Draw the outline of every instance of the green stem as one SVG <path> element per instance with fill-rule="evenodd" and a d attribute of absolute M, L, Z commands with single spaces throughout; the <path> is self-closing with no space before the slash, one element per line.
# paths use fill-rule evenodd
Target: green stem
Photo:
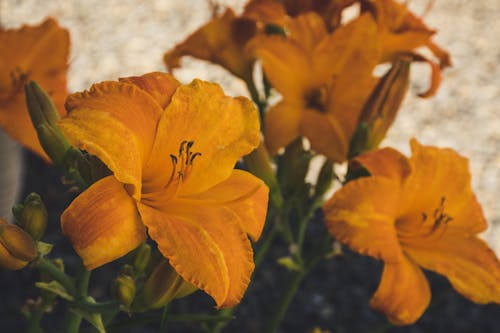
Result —
<path fill-rule="evenodd" d="M 38 333 L 42 331 L 42 330 L 40 326 L 40 322 L 43 316 L 44 312 L 42 309 L 38 308 L 32 312 L 30 318 L 28 322 L 28 326 L 26 330 L 27 333 Z"/>
<path fill-rule="evenodd" d="M 67 333 L 78 333 L 80 326 L 82 318 L 82 316 L 68 309 L 65 317 L 65 321 L 64 328 L 65 326 L 64 332 Z"/>
<path fill-rule="evenodd" d="M 87 294 L 88 290 L 88 286 L 91 273 L 90 271 L 87 271 L 81 264 L 79 273 L 77 279 L 76 293 L 77 299 L 84 299 Z M 65 328 L 64 332 L 71 333 L 78 333 L 81 325 L 82 317 L 81 315 L 74 312 L 68 307 L 65 319 Z M 77 301 L 77 305 L 84 302 Z"/>
<path fill-rule="evenodd" d="M 38 269 L 45 272 L 51 276 L 51 277 L 62 285 L 70 295 L 75 296 L 76 292 L 75 284 L 73 278 L 72 278 L 63 272 L 56 266 L 51 262 L 40 256 L 37 260 L 36 265 Z"/>
<path fill-rule="evenodd" d="M 306 270 L 293 272 L 285 288 L 285 292 L 283 293 L 278 306 L 275 311 L 271 319 L 267 324 L 263 332 L 272 333 L 276 332 L 280 325 L 286 313 L 293 298 L 297 291 L 300 284 L 306 275 Z"/>
<path fill-rule="evenodd" d="M 160 325 L 160 332 L 164 332 L 166 329 L 166 327 L 169 315 L 168 311 L 169 309 L 169 304 L 168 304 L 164 306 L 161 318 Z"/>
<path fill-rule="evenodd" d="M 317 243 L 316 247 L 312 250 L 309 258 L 307 259 L 303 270 L 291 272 L 291 275 L 276 309 L 264 330 L 267 333 L 273 333 L 277 331 L 289 307 L 292 300 L 296 293 L 301 282 L 306 276 L 324 257 L 329 250 L 327 244 L 332 240 L 327 232 Z"/>

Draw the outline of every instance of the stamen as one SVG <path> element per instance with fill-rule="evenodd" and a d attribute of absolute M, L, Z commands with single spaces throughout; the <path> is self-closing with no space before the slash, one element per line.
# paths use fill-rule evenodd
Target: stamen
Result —
<path fill-rule="evenodd" d="M 183 182 L 190 172 L 195 158 L 202 155 L 200 152 L 194 152 L 194 153 L 190 151 L 194 144 L 194 141 L 183 140 L 180 144 L 179 148 L 178 155 L 176 156 L 172 154 L 170 156 L 172 163 L 172 167 L 171 174 L 169 180 L 166 185 L 166 187 L 175 181 L 177 181 L 176 190 L 177 190 L 179 184 Z"/>
<path fill-rule="evenodd" d="M 197 152 L 193 154 L 190 159 L 190 165 L 192 165 L 194 160 L 197 156 L 201 156 L 203 154 L 199 152 Z"/>

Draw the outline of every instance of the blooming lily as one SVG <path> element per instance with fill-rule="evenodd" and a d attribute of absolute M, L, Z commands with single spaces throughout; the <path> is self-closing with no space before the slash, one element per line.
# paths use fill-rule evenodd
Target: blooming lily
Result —
<path fill-rule="evenodd" d="M 25 25 L 18 29 L 4 29 L 0 27 L 0 78 L 0 126 L 11 136 L 22 144 L 48 161 L 48 157 L 41 147 L 27 111 L 24 90 L 24 84 L 31 80 L 35 80 L 48 91 L 61 115 L 66 114 L 63 105 L 67 94 L 66 85 L 66 74 L 68 65 L 69 49 L 69 34 L 67 30 L 60 27 L 54 19 L 50 18 L 37 26 L 29 26 Z"/>
<path fill-rule="evenodd" d="M 90 90 L 69 96 L 66 102 L 69 116 L 59 121 L 60 128 L 72 144 L 96 156 L 104 162 L 113 174 L 94 183 L 74 200 L 61 217 L 62 231 L 68 236 L 87 269 L 93 269 L 124 255 L 142 243 L 146 237 L 146 231 L 157 244 L 160 251 L 182 278 L 211 295 L 219 307 L 233 306 L 239 302 L 248 284 L 254 266 L 252 248 L 247 235 L 256 240 L 260 237 L 267 209 L 268 190 L 262 181 L 247 172 L 232 169 L 241 156 L 250 153 L 259 143 L 259 123 L 257 111 L 250 101 L 242 97 L 233 98 L 225 96 L 218 85 L 197 80 L 188 85 L 181 86 L 172 76 L 161 73 L 151 73 L 140 77 L 129 77 L 116 82 L 105 82 L 93 85 Z"/>
<path fill-rule="evenodd" d="M 387 148 L 361 155 L 355 159 L 372 175 L 349 182 L 330 199 L 323 208 L 328 229 L 332 235 L 355 251 L 383 260 L 384 266 L 380 284 L 371 301 L 372 307 L 385 313 L 390 321 L 397 325 L 406 325 L 415 322 L 427 308 L 431 295 L 429 285 L 421 268 L 434 271 L 447 277 L 452 286 L 461 294 L 476 303 L 500 303 L 500 263 L 491 249 L 476 235 L 485 230 L 487 226 L 482 210 L 471 188 L 467 160 L 452 150 L 423 146 L 415 140 L 411 140 L 412 157 L 408 158 L 395 150 Z"/>
<path fill-rule="evenodd" d="M 271 0 L 254 0 L 247 4 L 243 13 L 238 16 L 228 7 L 223 14 L 218 17 L 215 13 L 213 19 L 196 31 L 185 40 L 164 55 L 164 61 L 170 72 L 179 66 L 179 61 L 182 56 L 188 55 L 215 63 L 225 68 L 234 75 L 244 80 L 251 89 L 253 89 L 252 76 L 255 59 L 245 48 L 246 43 L 258 33 L 258 31 L 263 30 L 265 22 L 281 22 L 285 15 L 283 8 L 278 2 Z"/>
<path fill-rule="evenodd" d="M 334 161 L 344 161 L 347 157 L 350 139 L 355 129 L 363 105 L 377 81 L 371 74 L 380 58 L 376 24 L 368 13 L 337 29 L 332 34 L 328 33 L 322 19 L 313 12 L 288 20 L 287 29 L 289 36 L 256 36 L 249 46 L 262 61 L 264 72 L 274 88 L 278 90 L 282 96 L 282 100 L 266 112 L 264 131 L 265 142 L 271 154 L 276 154 L 278 150 L 300 136 L 308 138 L 313 149 Z"/>

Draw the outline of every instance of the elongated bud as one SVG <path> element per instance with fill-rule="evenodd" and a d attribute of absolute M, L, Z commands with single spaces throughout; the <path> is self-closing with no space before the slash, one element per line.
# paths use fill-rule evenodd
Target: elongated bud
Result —
<path fill-rule="evenodd" d="M 151 246 L 145 243 L 142 243 L 135 251 L 135 253 L 134 258 L 132 264 L 137 274 L 140 274 L 145 271 L 151 261 Z"/>
<path fill-rule="evenodd" d="M 322 166 L 318 175 L 317 181 L 315 187 L 315 197 L 320 197 L 324 195 L 330 188 L 332 184 L 334 176 L 333 163 L 327 159 Z"/>
<path fill-rule="evenodd" d="M 278 179 L 281 186 L 283 196 L 288 197 L 295 196 L 295 192 L 299 189 L 302 190 L 305 183 L 305 178 L 308 171 L 312 155 L 309 151 L 305 150 L 303 145 L 302 138 L 298 138 L 286 147 L 285 153 L 278 158 Z"/>
<path fill-rule="evenodd" d="M 13 270 L 21 269 L 37 257 L 37 252 L 35 244 L 31 236 L 19 227 L 13 224 L 9 224 L 0 218 L 0 266 Z"/>
<path fill-rule="evenodd" d="M 113 297 L 121 304 L 128 308 L 129 308 L 133 301 L 135 297 L 136 291 L 136 287 L 135 282 L 133 278 L 127 274 L 120 274 L 112 283 L 111 288 L 111 292 Z"/>
<path fill-rule="evenodd" d="M 159 308 L 169 303 L 174 299 L 184 297 L 197 290 L 196 287 L 182 279 L 166 260 L 160 261 L 146 281 L 143 289 L 140 294 L 137 306 L 138 311 L 149 309 Z"/>
<path fill-rule="evenodd" d="M 245 164 L 250 172 L 264 181 L 270 190 L 270 198 L 273 203 L 276 207 L 280 207 L 283 201 L 281 193 L 277 179 L 274 171 L 271 164 L 271 160 L 266 148 L 262 142 L 252 153 L 244 157 Z"/>
<path fill-rule="evenodd" d="M 71 147 L 60 130 L 56 125 L 59 115 L 51 99 L 45 91 L 34 81 L 30 81 L 25 87 L 27 107 L 33 124 L 37 132 L 40 143 L 45 151 L 54 162 L 55 164 L 60 165 L 67 150 Z"/>
<path fill-rule="evenodd" d="M 26 197 L 20 217 L 18 221 L 22 228 L 33 237 L 34 240 L 40 240 L 44 234 L 47 224 L 47 220 L 48 218 L 46 209 L 39 195 L 35 193 L 31 193 Z"/>
<path fill-rule="evenodd" d="M 380 80 L 365 105 L 362 112 L 357 130 L 351 141 L 350 153 L 350 157 L 354 157 L 362 152 L 376 148 L 384 138 L 388 130 L 394 121 L 400 106 L 406 94 L 409 85 L 410 67 L 412 58 L 409 56 L 402 55 L 393 62 L 392 67 Z"/>

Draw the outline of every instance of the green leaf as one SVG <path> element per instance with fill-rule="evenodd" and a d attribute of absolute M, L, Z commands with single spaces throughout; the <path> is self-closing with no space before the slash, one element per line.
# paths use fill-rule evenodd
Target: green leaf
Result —
<path fill-rule="evenodd" d="M 73 301 L 74 299 L 63 286 L 59 282 L 55 281 L 51 281 L 47 283 L 45 282 L 36 282 L 35 284 L 38 288 L 49 291 L 68 301 Z"/>
<path fill-rule="evenodd" d="M 50 253 L 53 247 L 53 245 L 51 244 L 39 241 L 37 243 L 37 251 L 43 256 L 45 256 Z"/>
<path fill-rule="evenodd" d="M 277 263 L 285 267 L 291 271 L 300 271 L 304 268 L 292 258 L 289 256 L 285 256 L 287 257 L 282 257 L 277 260 Z"/>

